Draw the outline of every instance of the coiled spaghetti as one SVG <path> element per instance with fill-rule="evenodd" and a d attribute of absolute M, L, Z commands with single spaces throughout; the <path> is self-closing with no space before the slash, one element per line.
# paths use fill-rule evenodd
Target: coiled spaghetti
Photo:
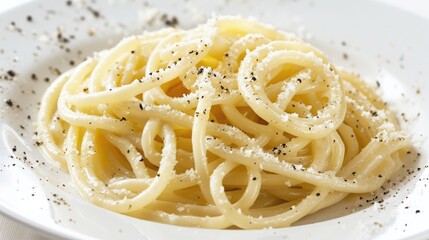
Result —
<path fill-rule="evenodd" d="M 126 38 L 113 48 L 97 54 L 61 76 L 50 86 L 42 99 L 37 126 L 43 149 L 67 171 L 83 197 L 104 208 L 135 217 L 178 225 L 217 228 L 237 227 L 246 229 L 288 226 L 303 217 L 338 202 L 351 193 L 364 193 L 376 190 L 401 167 L 400 151 L 407 144 L 394 117 L 381 101 L 365 83 L 351 73 L 338 70 L 321 51 L 291 35 L 251 20 L 228 17 L 213 18 L 205 24 L 190 30 L 167 29 Z"/>

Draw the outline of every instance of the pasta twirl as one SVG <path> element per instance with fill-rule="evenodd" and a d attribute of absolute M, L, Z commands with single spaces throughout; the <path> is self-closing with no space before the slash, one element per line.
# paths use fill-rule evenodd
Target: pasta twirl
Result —
<path fill-rule="evenodd" d="M 42 99 L 37 126 L 43 149 L 67 171 L 83 197 L 104 208 L 134 217 L 179 225 L 212 228 L 238 227 L 245 229 L 288 226 L 303 217 L 340 201 L 349 194 L 375 191 L 401 167 L 400 151 L 408 144 L 395 118 L 373 91 L 361 80 L 351 73 L 337 69 L 321 51 L 291 35 L 252 20 L 230 17 L 217 17 L 191 30 L 166 29 L 127 38 L 111 49 L 99 53 L 59 77 L 49 88 Z"/>

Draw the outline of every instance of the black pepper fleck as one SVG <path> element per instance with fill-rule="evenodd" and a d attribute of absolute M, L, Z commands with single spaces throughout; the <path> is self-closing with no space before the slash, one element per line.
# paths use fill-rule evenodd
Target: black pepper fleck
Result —
<path fill-rule="evenodd" d="M 95 18 L 99 18 L 101 16 L 100 12 L 90 7 L 87 7 L 87 10 L 92 13 L 92 14 Z"/>
<path fill-rule="evenodd" d="M 7 72 L 8 76 L 13 78 L 14 76 L 15 78 L 16 74 L 13 70 L 8 70 Z"/>
<path fill-rule="evenodd" d="M 5 103 L 10 107 L 13 107 L 14 105 L 12 100 L 11 99 L 7 99 Z"/>

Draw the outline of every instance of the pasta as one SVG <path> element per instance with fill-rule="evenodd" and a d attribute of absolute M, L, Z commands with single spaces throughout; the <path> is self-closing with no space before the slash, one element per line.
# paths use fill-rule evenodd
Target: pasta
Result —
<path fill-rule="evenodd" d="M 286 227 L 305 216 L 341 201 L 349 194 L 372 192 L 381 187 L 401 166 L 401 152 L 408 144 L 394 116 L 374 91 L 355 75 L 343 70 L 338 70 L 322 52 L 292 35 L 252 20 L 233 17 L 215 17 L 204 24 L 189 30 L 170 28 L 126 38 L 113 48 L 96 54 L 62 75 L 49 87 L 42 99 L 37 123 L 38 135 L 46 153 L 70 174 L 74 184 L 84 198 L 101 207 L 133 217 L 184 226 L 255 229 L 270 227 Z"/>

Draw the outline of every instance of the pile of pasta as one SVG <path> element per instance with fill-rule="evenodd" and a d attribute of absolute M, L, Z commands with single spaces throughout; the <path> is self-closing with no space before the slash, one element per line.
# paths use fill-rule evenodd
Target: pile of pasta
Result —
<path fill-rule="evenodd" d="M 69 172 L 74 184 L 84 198 L 101 207 L 133 217 L 184 226 L 254 229 L 272 227 L 285 227 L 310 214 L 339 202 L 349 194 L 373 192 L 382 186 L 401 166 L 401 151 L 408 144 L 394 116 L 375 92 L 354 74 L 337 69 L 321 51 L 292 35 L 252 20 L 235 17 L 216 17 L 191 30 L 169 28 L 126 38 L 114 47 L 96 54 L 62 75 L 49 87 L 42 99 L 37 123 L 38 135 L 47 154 Z"/>

